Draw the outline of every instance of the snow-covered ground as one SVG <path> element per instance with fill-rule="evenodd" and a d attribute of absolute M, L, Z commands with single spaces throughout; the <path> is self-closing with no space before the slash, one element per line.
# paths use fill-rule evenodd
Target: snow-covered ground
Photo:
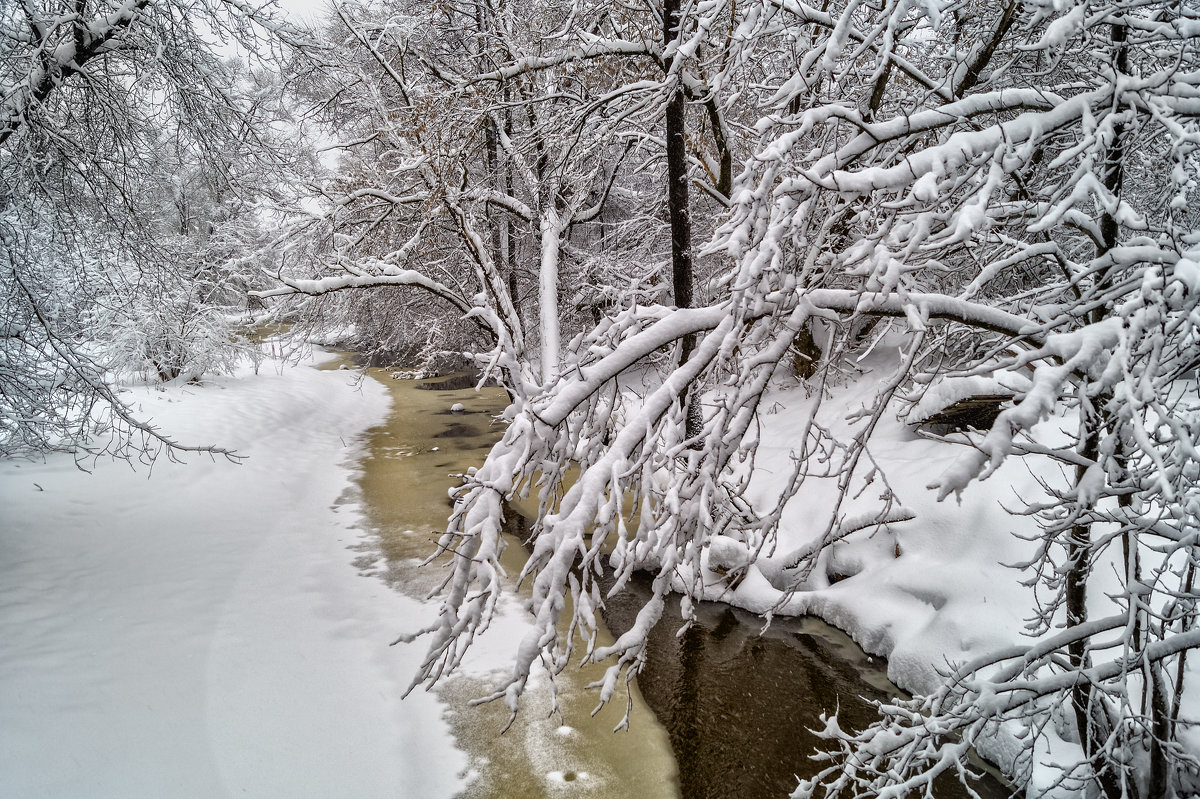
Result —
<path fill-rule="evenodd" d="M 455 794 L 468 761 L 455 747 L 436 696 L 419 692 L 399 700 L 423 648 L 386 646 L 398 626 L 419 627 L 434 610 L 355 572 L 350 546 L 361 539 L 359 510 L 338 500 L 351 489 L 360 433 L 383 417 L 388 403 L 382 387 L 370 381 L 357 388 L 346 373 L 301 367 L 211 380 L 201 387 L 137 388 L 129 395 L 141 413 L 184 442 L 220 444 L 248 456 L 240 465 L 193 455 L 182 465 L 160 458 L 151 471 L 111 460 L 88 464 L 93 474 L 82 473 L 68 456 L 52 456 L 43 463 L 0 463 L 0 797 L 98 799 L 257 797 L 435 797 Z"/>
<path fill-rule="evenodd" d="M 881 529 L 870 526 L 847 537 L 821 556 L 804 589 L 791 597 L 782 610 L 791 615 L 814 614 L 847 632 L 866 652 L 887 657 L 889 679 L 912 694 L 936 691 L 947 667 L 1022 642 L 1025 619 L 1034 613 L 1032 590 L 1021 585 L 1022 575 L 1012 565 L 1032 558 L 1033 547 L 1015 534 L 1032 536 L 1038 531 L 1031 519 L 1008 512 L 1022 508 L 1022 500 L 1039 497 L 1039 487 L 1027 464 L 1014 459 L 988 480 L 940 503 L 928 485 L 960 457 L 964 448 L 920 438 L 892 412 L 883 417 L 869 450 L 891 487 L 916 518 Z M 765 575 L 777 586 L 789 580 L 782 568 L 789 556 L 822 534 L 837 492 L 834 480 L 813 480 L 791 502 L 781 524 L 777 548 L 739 588 L 732 602 L 763 612 L 781 600 Z M 782 393 L 780 413 L 764 417 L 758 478 L 753 499 L 761 505 L 777 497 L 791 471 L 790 454 L 810 405 L 794 391 Z M 836 430 L 838 418 L 856 409 L 863 399 L 852 390 L 839 393 L 826 408 L 826 422 Z M 879 505 L 879 489 L 866 491 L 842 509 L 847 518 L 869 517 Z M 1002 737 L 989 741 L 983 752 L 1008 770 L 1017 751 L 1016 742 Z"/>

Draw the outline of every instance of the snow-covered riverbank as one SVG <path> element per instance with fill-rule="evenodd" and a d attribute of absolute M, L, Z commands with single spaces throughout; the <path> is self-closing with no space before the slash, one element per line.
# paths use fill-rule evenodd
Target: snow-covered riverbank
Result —
<path fill-rule="evenodd" d="M 67 456 L 52 456 L 44 463 L 0 463 L 0 797 L 176 798 L 237 796 L 302 798 L 453 795 L 467 760 L 453 745 L 437 699 L 420 691 L 400 702 L 422 648 L 385 646 L 402 619 L 415 626 L 434 609 L 391 591 L 380 580 L 357 576 L 352 547 L 362 536 L 357 506 L 338 502 L 351 488 L 359 434 L 384 416 L 388 400 L 378 384 L 354 385 L 348 373 L 289 367 L 278 375 L 266 367 L 261 374 L 212 379 L 201 387 L 132 390 L 134 406 L 181 441 L 229 446 L 249 457 L 240 465 L 191 455 L 185 465 L 159 459 L 150 475 L 120 462 L 100 461 L 85 475 Z"/>
<path fill-rule="evenodd" d="M 399 700 L 425 649 L 420 645 L 389 648 L 386 642 L 427 622 L 437 607 L 405 596 L 354 567 L 364 535 L 354 480 L 364 430 L 383 419 L 389 403 L 383 386 L 347 373 L 300 367 L 213 379 L 200 386 L 131 389 L 134 407 L 183 442 L 220 444 L 248 456 L 240 465 L 194 455 L 184 465 L 162 458 L 149 470 L 111 461 L 88 463 L 89 475 L 63 455 L 39 463 L 0 463 L 0 797 L 113 799 L 212 797 L 451 797 L 468 783 L 472 766 L 453 742 L 439 698 L 419 691 Z M 903 422 L 887 416 L 871 453 L 919 522 L 851 535 L 822 558 L 804 590 L 788 600 L 783 612 L 818 615 L 847 631 L 868 651 L 889 656 L 891 678 L 910 691 L 933 691 L 945 665 L 1017 642 L 1033 596 L 1009 564 L 1029 557 L 1030 544 L 1012 534 L 1033 532 L 1031 520 L 1005 512 L 1038 489 L 1028 466 L 1014 461 L 959 502 L 936 503 L 924 486 L 952 463 L 960 448 L 920 439 Z M 830 481 L 812 480 L 787 507 L 777 547 L 733 589 L 716 571 L 706 578 L 712 597 L 763 613 L 780 601 L 783 564 L 815 537 L 836 490 Z M 802 389 L 780 387 L 764 405 L 758 475 L 747 497 L 764 506 L 780 493 L 807 409 Z M 481 669 L 507 669 L 505 641 L 520 640 L 515 602 L 472 658 Z M 1041 791 L 1055 775 L 1049 764 L 1077 745 L 1048 726 L 1025 773 Z M 1016 729 L 988 739 L 985 753 L 1012 768 Z M 834 429 L 856 395 L 848 388 L 827 404 Z M 547 780 L 565 772 L 548 760 Z"/>
<path fill-rule="evenodd" d="M 869 444 L 869 465 L 862 465 L 840 508 L 840 528 L 854 531 L 824 550 L 808 570 L 792 567 L 821 540 L 841 489 L 835 477 L 821 477 L 819 462 L 782 513 L 777 538 L 734 587 L 721 573 L 745 558 L 745 545 L 725 538 L 708 553 L 709 574 L 704 575 L 705 596 L 759 613 L 819 617 L 850 635 L 866 652 L 888 658 L 888 677 L 908 693 L 935 694 L 951 669 L 1013 647 L 1030 646 L 1031 622 L 1051 594 L 1044 585 L 1034 586 L 1029 562 L 1037 560 L 1041 529 L 1027 506 L 1046 499 L 1044 485 L 1068 487 L 1071 478 L 1066 468 L 1045 457 L 1008 458 L 989 478 L 939 502 L 931 484 L 955 467 L 971 447 L 931 439 L 901 418 L 908 404 L 894 400 L 882 415 Z M 977 750 L 1035 796 L 1074 799 L 1081 794 L 1077 784 L 1062 784 L 1062 765 L 1083 758 L 1065 697 L 1042 701 L 1036 711 L 988 728 L 976 743 Z M 755 473 L 745 497 L 759 509 L 770 508 L 785 490 L 795 467 L 792 457 L 801 445 L 807 421 L 817 404 L 811 390 L 785 378 L 774 383 L 762 402 Z M 847 442 L 876 399 L 853 380 L 830 387 L 817 415 L 821 426 Z M 1087 598 L 1091 619 L 1121 613 L 1121 549 L 1115 546 L 1096 559 Z M 894 352 L 882 347 L 857 361 L 866 385 L 898 368 Z M 1078 420 L 1060 416 L 1043 420 L 1037 429 L 1043 443 L 1065 439 Z M 883 493 L 891 490 L 904 510 L 895 524 L 875 524 Z M 1200 693 L 1190 689 L 1181 695 L 1183 727 L 1200 718 Z M 1194 756 L 1200 752 L 1200 736 L 1185 728 L 1178 736 Z M 1200 677 L 1195 657 L 1187 660 L 1188 685 Z M 1133 681 L 1130 702 L 1141 702 L 1140 685 Z M 1057 630 L 1066 626 L 1062 609 L 1051 620 Z M 799 590 L 789 595 L 784 589 L 799 578 Z M 870 486 L 860 482 L 875 467 Z M 1097 657 L 1112 658 L 1119 648 Z"/>

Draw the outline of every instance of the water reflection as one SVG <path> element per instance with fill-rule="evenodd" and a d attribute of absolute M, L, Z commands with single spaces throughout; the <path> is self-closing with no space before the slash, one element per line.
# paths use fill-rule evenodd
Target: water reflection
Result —
<path fill-rule="evenodd" d="M 808 730 L 820 726 L 820 714 L 836 712 L 844 729 L 862 729 L 877 717 L 869 700 L 885 700 L 902 694 L 887 680 L 882 660 L 869 658 L 846 635 L 816 619 L 778 619 L 760 636 L 763 619 L 718 603 L 697 604 L 698 623 L 681 636 L 675 635 L 683 623 L 677 598 L 672 598 L 659 624 L 652 630 L 646 666 L 638 680 L 644 698 L 668 730 L 679 768 L 683 799 L 747 799 L 788 797 L 802 776 L 811 776 L 822 766 L 810 757 L 826 744 Z M 630 591 L 609 601 L 604 620 L 616 635 L 628 629 L 650 592 L 648 579 L 633 584 Z M 992 778 L 973 786 L 984 799 L 1009 797 L 1009 790 Z M 953 779 L 937 783 L 937 799 L 955 799 L 968 795 Z"/>

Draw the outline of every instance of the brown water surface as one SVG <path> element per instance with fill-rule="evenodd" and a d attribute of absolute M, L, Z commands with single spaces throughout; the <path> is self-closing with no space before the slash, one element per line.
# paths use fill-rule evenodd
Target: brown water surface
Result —
<path fill-rule="evenodd" d="M 763 632 L 764 618 L 717 603 L 697 603 L 697 623 L 682 635 L 676 635 L 683 623 L 677 596 L 671 598 L 659 624 L 651 631 L 646 665 L 638 680 L 643 696 L 668 730 L 677 759 L 683 799 L 757 799 L 788 797 L 802 777 L 813 777 L 826 763 L 815 762 L 811 756 L 828 745 L 809 730 L 822 727 L 821 713 L 837 713 L 839 724 L 846 730 L 863 729 L 877 718 L 872 701 L 885 701 L 904 694 L 886 678 L 886 661 L 868 656 L 844 633 L 816 618 L 778 618 Z M 617 633 L 627 630 L 650 592 L 649 579 L 635 580 L 628 591 L 609 601 L 604 620 Z M 983 799 L 1006 799 L 1012 792 L 998 780 L 990 776 L 971 785 Z M 935 799 L 965 799 L 969 793 L 951 776 L 935 782 Z"/>
<path fill-rule="evenodd" d="M 469 700 L 488 694 L 494 685 L 485 675 L 455 676 L 438 688 L 449 707 L 448 718 L 456 738 L 471 760 L 468 786 L 462 796 L 474 799 L 527 799 L 571 796 L 652 799 L 679 798 L 677 773 L 668 735 L 634 688 L 631 730 L 614 733 L 626 706 L 619 698 L 591 718 L 598 698 L 584 686 L 602 676 L 603 668 L 570 668 L 555 681 L 561 716 L 552 718 L 549 681 L 535 674 L 514 727 L 500 735 L 509 713 L 500 701 L 471 708 Z M 448 493 L 469 466 L 478 466 L 503 429 L 492 420 L 507 406 L 507 396 L 499 388 L 438 390 L 437 382 L 390 378 L 388 370 L 371 368 L 365 372 L 388 388 L 394 404 L 387 423 L 370 431 L 360 484 L 377 543 L 364 551 L 357 565 L 378 573 L 401 592 L 422 598 L 445 577 L 443 563 L 417 567 L 430 553 L 450 511 Z M 505 570 L 516 576 L 526 556 L 519 539 L 510 536 L 504 559 Z M 513 648 L 505 645 L 501 659 L 512 656 Z M 463 405 L 462 413 L 450 411 L 457 402 Z M 508 662 L 497 662 L 497 668 L 506 669 Z M 601 644 L 612 642 L 605 632 Z"/>

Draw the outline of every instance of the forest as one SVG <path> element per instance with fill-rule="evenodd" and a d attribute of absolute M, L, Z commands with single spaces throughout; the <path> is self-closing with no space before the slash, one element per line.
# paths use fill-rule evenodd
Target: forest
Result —
<path fill-rule="evenodd" d="M 237 458 L 219 441 L 191 441 L 145 419 L 121 395 L 128 380 L 183 384 L 226 371 L 256 349 L 248 322 L 286 325 L 294 341 L 345 345 L 375 362 L 438 373 L 468 368 L 508 393 L 503 436 L 458 487 L 436 555 L 449 561 L 435 622 L 404 637 L 426 648 L 412 688 L 447 679 L 490 625 L 505 585 L 527 583 L 530 626 L 489 697 L 516 714 L 535 666 L 557 674 L 582 662 L 607 663 L 597 700 L 623 702 L 669 594 L 683 594 L 684 621 L 700 599 L 726 600 L 771 616 L 817 611 L 805 594 L 836 582 L 838 554 L 868 539 L 902 561 L 902 532 L 980 496 L 997 505 L 990 525 L 1019 538 L 1021 560 L 1003 564 L 1027 601 L 1016 641 L 950 653 L 913 698 L 880 704 L 877 722 L 859 731 L 826 721 L 833 754 L 796 796 L 932 796 L 934 778 L 951 773 L 970 786 L 976 746 L 1033 795 L 1177 798 L 1200 792 L 1197 571 L 1200 560 L 1200 209 L 1200 2 L 1173 0 L 337 0 L 312 24 L 251 0 L 14 0 L 0 11 L 0 453 L 10 459 L 56 452 L 148 462 L 195 453 Z M 628 632 L 603 646 L 594 635 L 602 607 L 640 571 L 653 575 L 653 589 Z M 521 574 L 500 566 L 507 503 L 520 497 L 538 505 Z M 984 422 L 940 424 L 957 404 L 982 398 L 996 405 Z M 938 469 L 905 466 L 890 448 L 949 453 Z"/>

